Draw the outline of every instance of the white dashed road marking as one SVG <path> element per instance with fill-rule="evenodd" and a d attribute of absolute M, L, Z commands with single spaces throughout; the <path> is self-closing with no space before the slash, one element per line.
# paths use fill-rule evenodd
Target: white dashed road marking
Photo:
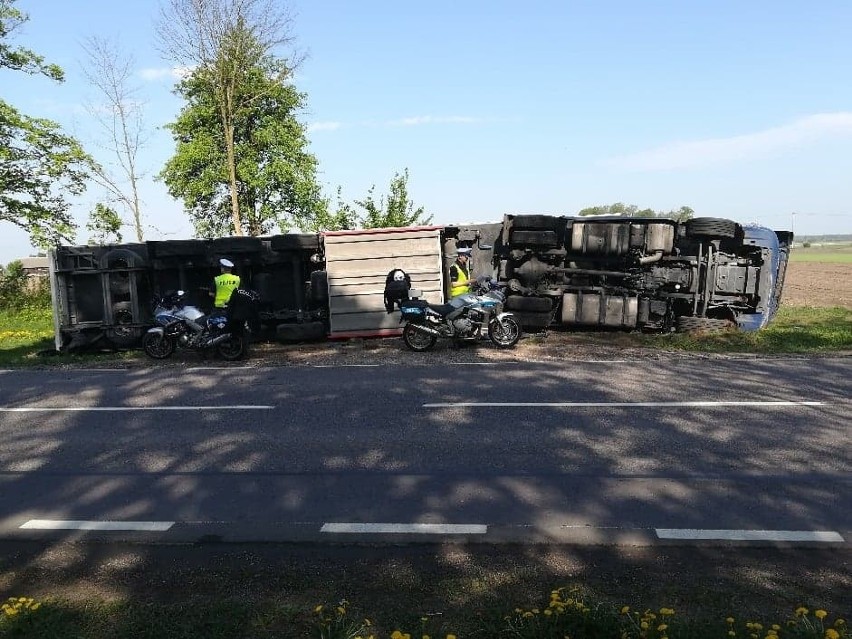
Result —
<path fill-rule="evenodd" d="M 658 538 L 662 539 L 685 540 L 770 541 L 807 542 L 843 543 L 844 539 L 839 533 L 832 531 L 791 531 L 769 530 L 719 530 L 697 529 L 655 529 Z"/>
<path fill-rule="evenodd" d="M 416 523 L 412 524 L 390 523 L 325 523 L 320 530 L 324 533 L 354 533 L 358 534 L 367 533 L 380 534 L 384 533 L 399 534 L 411 533 L 422 534 L 485 534 L 487 530 L 487 525 L 434 524 Z"/>
<path fill-rule="evenodd" d="M 219 410 L 272 410 L 276 406 L 268 405 L 226 405 L 222 406 L 117 406 L 113 407 L 107 406 L 85 407 L 0 407 L 0 412 L 83 412 L 90 411 L 113 412 L 142 411 L 178 411 Z"/>
<path fill-rule="evenodd" d="M 683 402 L 529 402 L 463 402 L 441 403 L 423 403 L 422 408 L 484 407 L 543 407 L 547 408 L 556 407 L 620 407 L 624 408 L 639 407 L 716 407 L 739 406 L 766 407 L 815 406 L 823 406 L 824 402 L 812 401 L 687 401 Z"/>
<path fill-rule="evenodd" d="M 74 520 L 47 520 L 37 519 L 28 521 L 19 527 L 23 529 L 38 530 L 80 530 L 103 531 L 127 531 L 160 532 L 168 531 L 176 522 L 164 521 L 96 521 Z"/>

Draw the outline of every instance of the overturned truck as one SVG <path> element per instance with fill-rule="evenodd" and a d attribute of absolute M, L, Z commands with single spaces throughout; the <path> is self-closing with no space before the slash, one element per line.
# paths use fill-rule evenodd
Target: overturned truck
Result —
<path fill-rule="evenodd" d="M 713 330 L 732 326 L 754 331 L 768 324 L 779 306 L 792 233 L 715 218 L 695 218 L 684 223 L 662 218 L 582 217 L 507 214 L 501 222 L 475 225 L 454 225 L 198 240 L 175 240 L 104 246 L 61 246 L 50 253 L 50 268 L 56 344 L 58 351 L 90 347 L 134 348 L 153 321 L 151 300 L 167 291 L 183 289 L 203 308 L 212 301 L 207 294 L 221 256 L 232 260 L 243 283 L 260 294 L 261 338 L 292 341 L 400 334 L 398 311 L 388 316 L 383 307 L 384 276 L 393 268 L 404 268 L 430 303 L 445 303 L 449 290 L 449 270 L 460 247 L 473 248 L 473 275 L 494 277 L 507 288 L 506 308 L 518 315 L 526 331 L 538 331 L 555 326 L 664 331 Z"/>
<path fill-rule="evenodd" d="M 710 331 L 736 326 L 743 330 L 758 330 L 772 319 L 780 302 L 792 234 L 718 218 L 695 218 L 682 223 L 662 218 L 586 217 L 557 217 L 538 215 L 505 216 L 494 257 L 499 279 L 510 290 L 505 307 L 519 315 L 525 328 L 543 328 L 551 325 L 622 328 L 661 331 Z"/>

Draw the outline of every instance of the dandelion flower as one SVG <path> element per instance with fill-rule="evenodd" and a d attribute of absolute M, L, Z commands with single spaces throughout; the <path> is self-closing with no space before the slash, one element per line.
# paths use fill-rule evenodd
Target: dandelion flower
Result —
<path fill-rule="evenodd" d="M 400 630 L 394 630 L 391 634 L 391 639 L 402 639 L 403 636 Z"/>
<path fill-rule="evenodd" d="M 446 639 L 457 639 L 457 636 L 454 634 L 448 634 L 446 637 Z"/>
<path fill-rule="evenodd" d="M 641 629 L 645 630 L 649 628 L 649 625 L 647 621 L 642 621 L 640 625 Z"/>
<path fill-rule="evenodd" d="M 661 632 L 667 629 L 669 625 L 665 624 L 660 624 L 657 628 L 657 630 Z"/>
<path fill-rule="evenodd" d="M 621 614 L 625 614 L 629 613 L 630 609 L 629 606 L 623 606 L 621 609 Z"/>
<path fill-rule="evenodd" d="M 728 631 L 728 636 L 733 637 L 737 636 L 735 635 L 737 634 L 733 631 L 732 630 Z"/>
<path fill-rule="evenodd" d="M 318 614 L 323 610 L 323 605 L 320 604 L 315 607 L 314 612 Z"/>
<path fill-rule="evenodd" d="M 809 611 L 808 610 L 807 608 L 799 606 L 795 611 L 796 616 L 800 616 L 807 615 Z"/>
<path fill-rule="evenodd" d="M 815 616 L 819 619 L 823 619 L 827 616 L 827 612 L 825 610 L 819 609 L 814 612 L 814 616 Z"/>
<path fill-rule="evenodd" d="M 542 613 L 546 616 L 550 616 L 552 615 L 552 611 L 549 609 L 547 609 Z"/>
<path fill-rule="evenodd" d="M 840 636 L 838 631 L 832 628 L 830 628 L 825 631 L 825 639 L 839 639 Z"/>

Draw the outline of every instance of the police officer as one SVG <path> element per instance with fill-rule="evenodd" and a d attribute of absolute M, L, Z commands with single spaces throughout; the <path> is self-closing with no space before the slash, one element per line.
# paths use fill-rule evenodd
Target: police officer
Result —
<path fill-rule="evenodd" d="M 457 249 L 457 258 L 455 262 L 451 267 L 449 272 L 450 276 L 450 298 L 470 292 L 471 284 L 471 280 L 470 257 L 473 249 L 467 247 L 462 247 Z"/>
<path fill-rule="evenodd" d="M 215 290 L 214 306 L 221 309 L 226 307 L 233 291 L 240 286 L 240 277 L 232 273 L 235 264 L 226 258 L 219 259 L 221 274 L 214 278 Z"/>

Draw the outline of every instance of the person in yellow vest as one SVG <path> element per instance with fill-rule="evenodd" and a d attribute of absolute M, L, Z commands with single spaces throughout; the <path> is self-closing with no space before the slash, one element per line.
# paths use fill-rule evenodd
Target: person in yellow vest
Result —
<path fill-rule="evenodd" d="M 234 263 L 227 259 L 223 258 L 219 260 L 221 270 L 221 274 L 214 278 L 215 288 L 214 306 L 220 309 L 225 308 L 234 290 L 240 286 L 240 277 L 232 273 L 234 267 Z"/>
<path fill-rule="evenodd" d="M 455 262 L 451 267 L 449 272 L 450 276 L 450 297 L 452 298 L 470 292 L 471 286 L 471 280 L 470 257 L 472 252 L 471 248 L 463 247 L 457 249 L 457 258 Z"/>

